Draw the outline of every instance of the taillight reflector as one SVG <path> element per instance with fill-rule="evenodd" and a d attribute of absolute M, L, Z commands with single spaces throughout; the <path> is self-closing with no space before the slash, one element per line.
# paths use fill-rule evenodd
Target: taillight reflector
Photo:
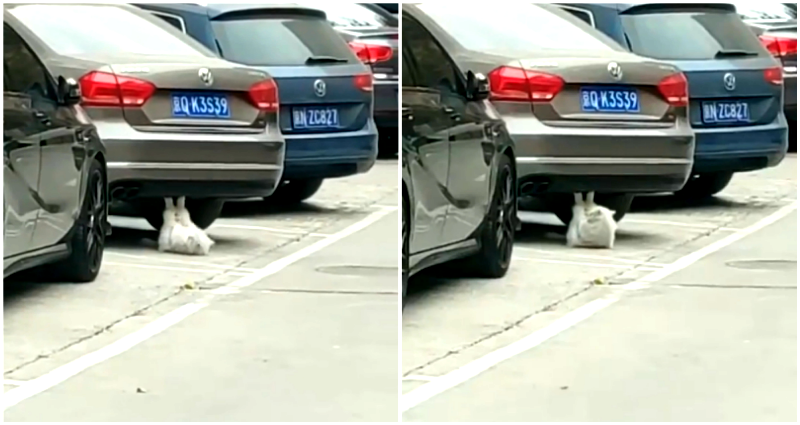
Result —
<path fill-rule="evenodd" d="M 278 88 L 273 78 L 255 83 L 248 89 L 248 94 L 252 102 L 259 110 L 267 112 L 277 112 L 279 108 L 279 101 Z"/>
<path fill-rule="evenodd" d="M 490 72 L 488 76 L 490 87 L 490 99 L 500 101 L 544 102 L 552 100 L 562 89 L 565 81 L 560 77 L 555 75 L 513 67 L 503 66 Z"/>
<path fill-rule="evenodd" d="M 679 72 L 679 73 L 672 74 L 664 78 L 658 83 L 657 88 L 669 105 L 679 107 L 688 105 L 688 82 L 684 74 Z"/>
<path fill-rule="evenodd" d="M 767 82 L 774 85 L 783 85 L 783 72 L 781 67 L 774 67 L 764 70 L 764 77 Z"/>
<path fill-rule="evenodd" d="M 787 56 L 793 54 L 797 54 L 797 38 L 788 38 L 766 35 L 761 35 L 759 38 L 762 43 L 765 47 L 772 55 L 780 57 Z"/>
<path fill-rule="evenodd" d="M 366 73 L 364 74 L 359 74 L 355 75 L 354 80 L 354 85 L 359 89 L 365 92 L 373 92 L 373 77 L 371 73 Z"/>
<path fill-rule="evenodd" d="M 79 82 L 82 98 L 81 104 L 88 106 L 131 106 L 136 107 L 144 105 L 156 91 L 156 86 L 147 81 L 131 77 L 117 75 L 110 73 L 98 71 L 93 71 L 80 78 Z"/>
<path fill-rule="evenodd" d="M 391 59 L 393 55 L 393 50 L 391 46 L 370 43 L 368 42 L 358 42 L 354 41 L 349 43 L 350 47 L 361 61 L 368 64 L 372 64 L 387 61 Z"/>

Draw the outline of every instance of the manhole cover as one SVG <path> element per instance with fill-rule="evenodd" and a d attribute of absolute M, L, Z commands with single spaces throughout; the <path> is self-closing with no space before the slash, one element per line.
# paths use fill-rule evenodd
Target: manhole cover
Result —
<path fill-rule="evenodd" d="M 740 261 L 732 261 L 726 263 L 728 266 L 741 269 L 760 270 L 772 270 L 776 271 L 791 270 L 796 270 L 796 261 L 788 260 L 744 260 Z"/>
<path fill-rule="evenodd" d="M 324 266 L 316 268 L 317 272 L 339 275 L 361 276 L 372 277 L 398 277 L 398 272 L 396 267 L 367 266 L 349 265 L 341 265 L 339 266 Z"/>

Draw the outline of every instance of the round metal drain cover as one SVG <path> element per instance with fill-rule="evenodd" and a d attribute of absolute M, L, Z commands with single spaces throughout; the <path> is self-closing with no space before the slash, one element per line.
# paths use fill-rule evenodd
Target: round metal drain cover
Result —
<path fill-rule="evenodd" d="M 741 261 L 732 261 L 726 263 L 728 266 L 741 269 L 758 270 L 783 271 L 786 270 L 796 270 L 796 261 L 788 260 L 743 260 Z"/>
<path fill-rule="evenodd" d="M 370 277 L 394 277 L 398 276 L 397 267 L 366 266 L 350 265 L 340 265 L 338 266 L 324 266 L 316 268 L 318 272 L 337 275 L 361 276 Z"/>

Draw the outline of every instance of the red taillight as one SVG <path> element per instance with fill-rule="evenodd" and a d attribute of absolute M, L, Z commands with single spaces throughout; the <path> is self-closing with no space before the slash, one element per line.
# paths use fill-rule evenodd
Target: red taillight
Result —
<path fill-rule="evenodd" d="M 156 90 L 156 86 L 147 81 L 125 76 L 121 76 L 105 72 L 93 71 L 80 78 L 79 83 L 81 89 L 82 99 L 81 104 L 88 106 L 141 106 L 146 103 Z"/>
<path fill-rule="evenodd" d="M 797 38 L 788 38 L 766 35 L 761 35 L 759 38 L 762 43 L 765 47 L 772 55 L 780 57 L 797 54 Z"/>
<path fill-rule="evenodd" d="M 783 73 L 781 67 L 772 67 L 774 68 L 769 68 L 764 71 L 764 77 L 767 82 L 774 85 L 783 85 Z"/>
<path fill-rule="evenodd" d="M 364 74 L 359 74 L 354 77 L 354 85 L 360 90 L 367 92 L 373 92 L 373 77 L 371 73 L 366 73 Z"/>
<path fill-rule="evenodd" d="M 279 103 L 278 88 L 274 80 L 271 79 L 258 82 L 252 85 L 248 91 L 248 95 L 253 103 L 259 110 L 267 112 L 277 112 L 279 108 Z"/>
<path fill-rule="evenodd" d="M 370 43 L 368 42 L 358 42 L 354 41 L 349 43 L 350 47 L 361 61 L 368 64 L 372 64 L 387 61 L 391 59 L 393 55 L 393 50 L 391 46 Z"/>
<path fill-rule="evenodd" d="M 688 105 L 688 82 L 683 73 L 675 73 L 664 78 L 658 83 L 657 88 L 669 105 L 679 107 Z"/>
<path fill-rule="evenodd" d="M 488 77 L 490 85 L 490 99 L 501 101 L 514 101 L 533 102 L 550 101 L 560 92 L 564 85 L 564 80 L 560 77 L 555 75 L 512 67 L 505 66 L 496 69 L 489 73 Z"/>

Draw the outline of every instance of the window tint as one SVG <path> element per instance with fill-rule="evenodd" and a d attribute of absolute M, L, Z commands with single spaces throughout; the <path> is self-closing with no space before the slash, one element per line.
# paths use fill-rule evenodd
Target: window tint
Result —
<path fill-rule="evenodd" d="M 45 43 L 58 53 L 65 55 L 123 53 L 178 56 L 205 56 L 207 55 L 155 23 L 145 18 L 147 12 L 143 11 L 136 13 L 126 8 L 108 5 L 68 5 L 50 4 L 17 6 L 10 9 L 11 13 L 35 33 Z"/>
<path fill-rule="evenodd" d="M 743 19 L 760 20 L 782 20 L 797 19 L 797 11 L 780 3 L 760 2 L 762 3 L 733 3 L 737 11 Z"/>
<path fill-rule="evenodd" d="M 46 100 L 55 98 L 51 84 L 48 80 L 46 70 L 16 32 L 4 23 L 4 39 L 3 58 L 5 91 L 26 94 L 36 100 Z"/>
<path fill-rule="evenodd" d="M 411 64 L 404 53 L 401 61 L 402 65 L 402 87 L 414 87 L 413 75 L 411 73 Z"/>
<path fill-rule="evenodd" d="M 419 24 L 407 18 L 403 18 L 403 50 L 408 52 L 413 57 L 417 71 L 418 71 L 416 85 L 422 87 L 439 90 L 443 92 L 459 93 L 460 80 L 457 76 L 457 70 L 444 52 L 429 33 Z"/>
<path fill-rule="evenodd" d="M 173 16 L 165 15 L 155 12 L 153 12 L 154 15 L 179 30 L 185 33 L 185 29 L 182 20 L 178 18 Z"/>
<path fill-rule="evenodd" d="M 515 4 L 512 9 L 505 7 L 453 7 L 449 4 L 436 2 L 428 2 L 416 6 L 436 21 L 446 32 L 467 49 L 488 52 L 528 51 L 532 48 L 537 49 L 573 50 L 577 49 L 601 51 L 622 50 L 615 42 L 588 26 L 578 25 L 556 13 L 539 5 L 527 4 Z"/>
<path fill-rule="evenodd" d="M 261 15 L 252 15 L 247 17 L 212 21 L 212 26 L 223 57 L 228 60 L 239 63 L 256 66 L 293 66 L 304 65 L 309 57 L 331 57 L 345 60 L 349 63 L 360 63 L 355 55 L 340 36 L 332 29 L 331 25 L 319 18 L 298 16 L 294 17 L 272 17 Z"/>
<path fill-rule="evenodd" d="M 739 51 L 767 56 L 767 52 L 755 36 L 735 13 L 706 11 L 700 12 L 685 12 L 652 13 L 629 15 L 622 15 L 622 25 L 630 42 L 631 49 L 634 53 L 657 59 L 692 60 L 713 59 L 721 51 Z"/>
<path fill-rule="evenodd" d="M 326 13 L 328 21 L 335 27 L 354 27 L 377 28 L 391 26 L 385 17 L 370 10 L 362 5 L 353 3 L 339 3 L 321 2 L 306 2 L 300 3 L 304 6 L 321 10 Z"/>
<path fill-rule="evenodd" d="M 595 26 L 590 12 L 583 10 L 576 9 L 564 7 L 561 8 L 569 13 L 593 27 Z"/>

